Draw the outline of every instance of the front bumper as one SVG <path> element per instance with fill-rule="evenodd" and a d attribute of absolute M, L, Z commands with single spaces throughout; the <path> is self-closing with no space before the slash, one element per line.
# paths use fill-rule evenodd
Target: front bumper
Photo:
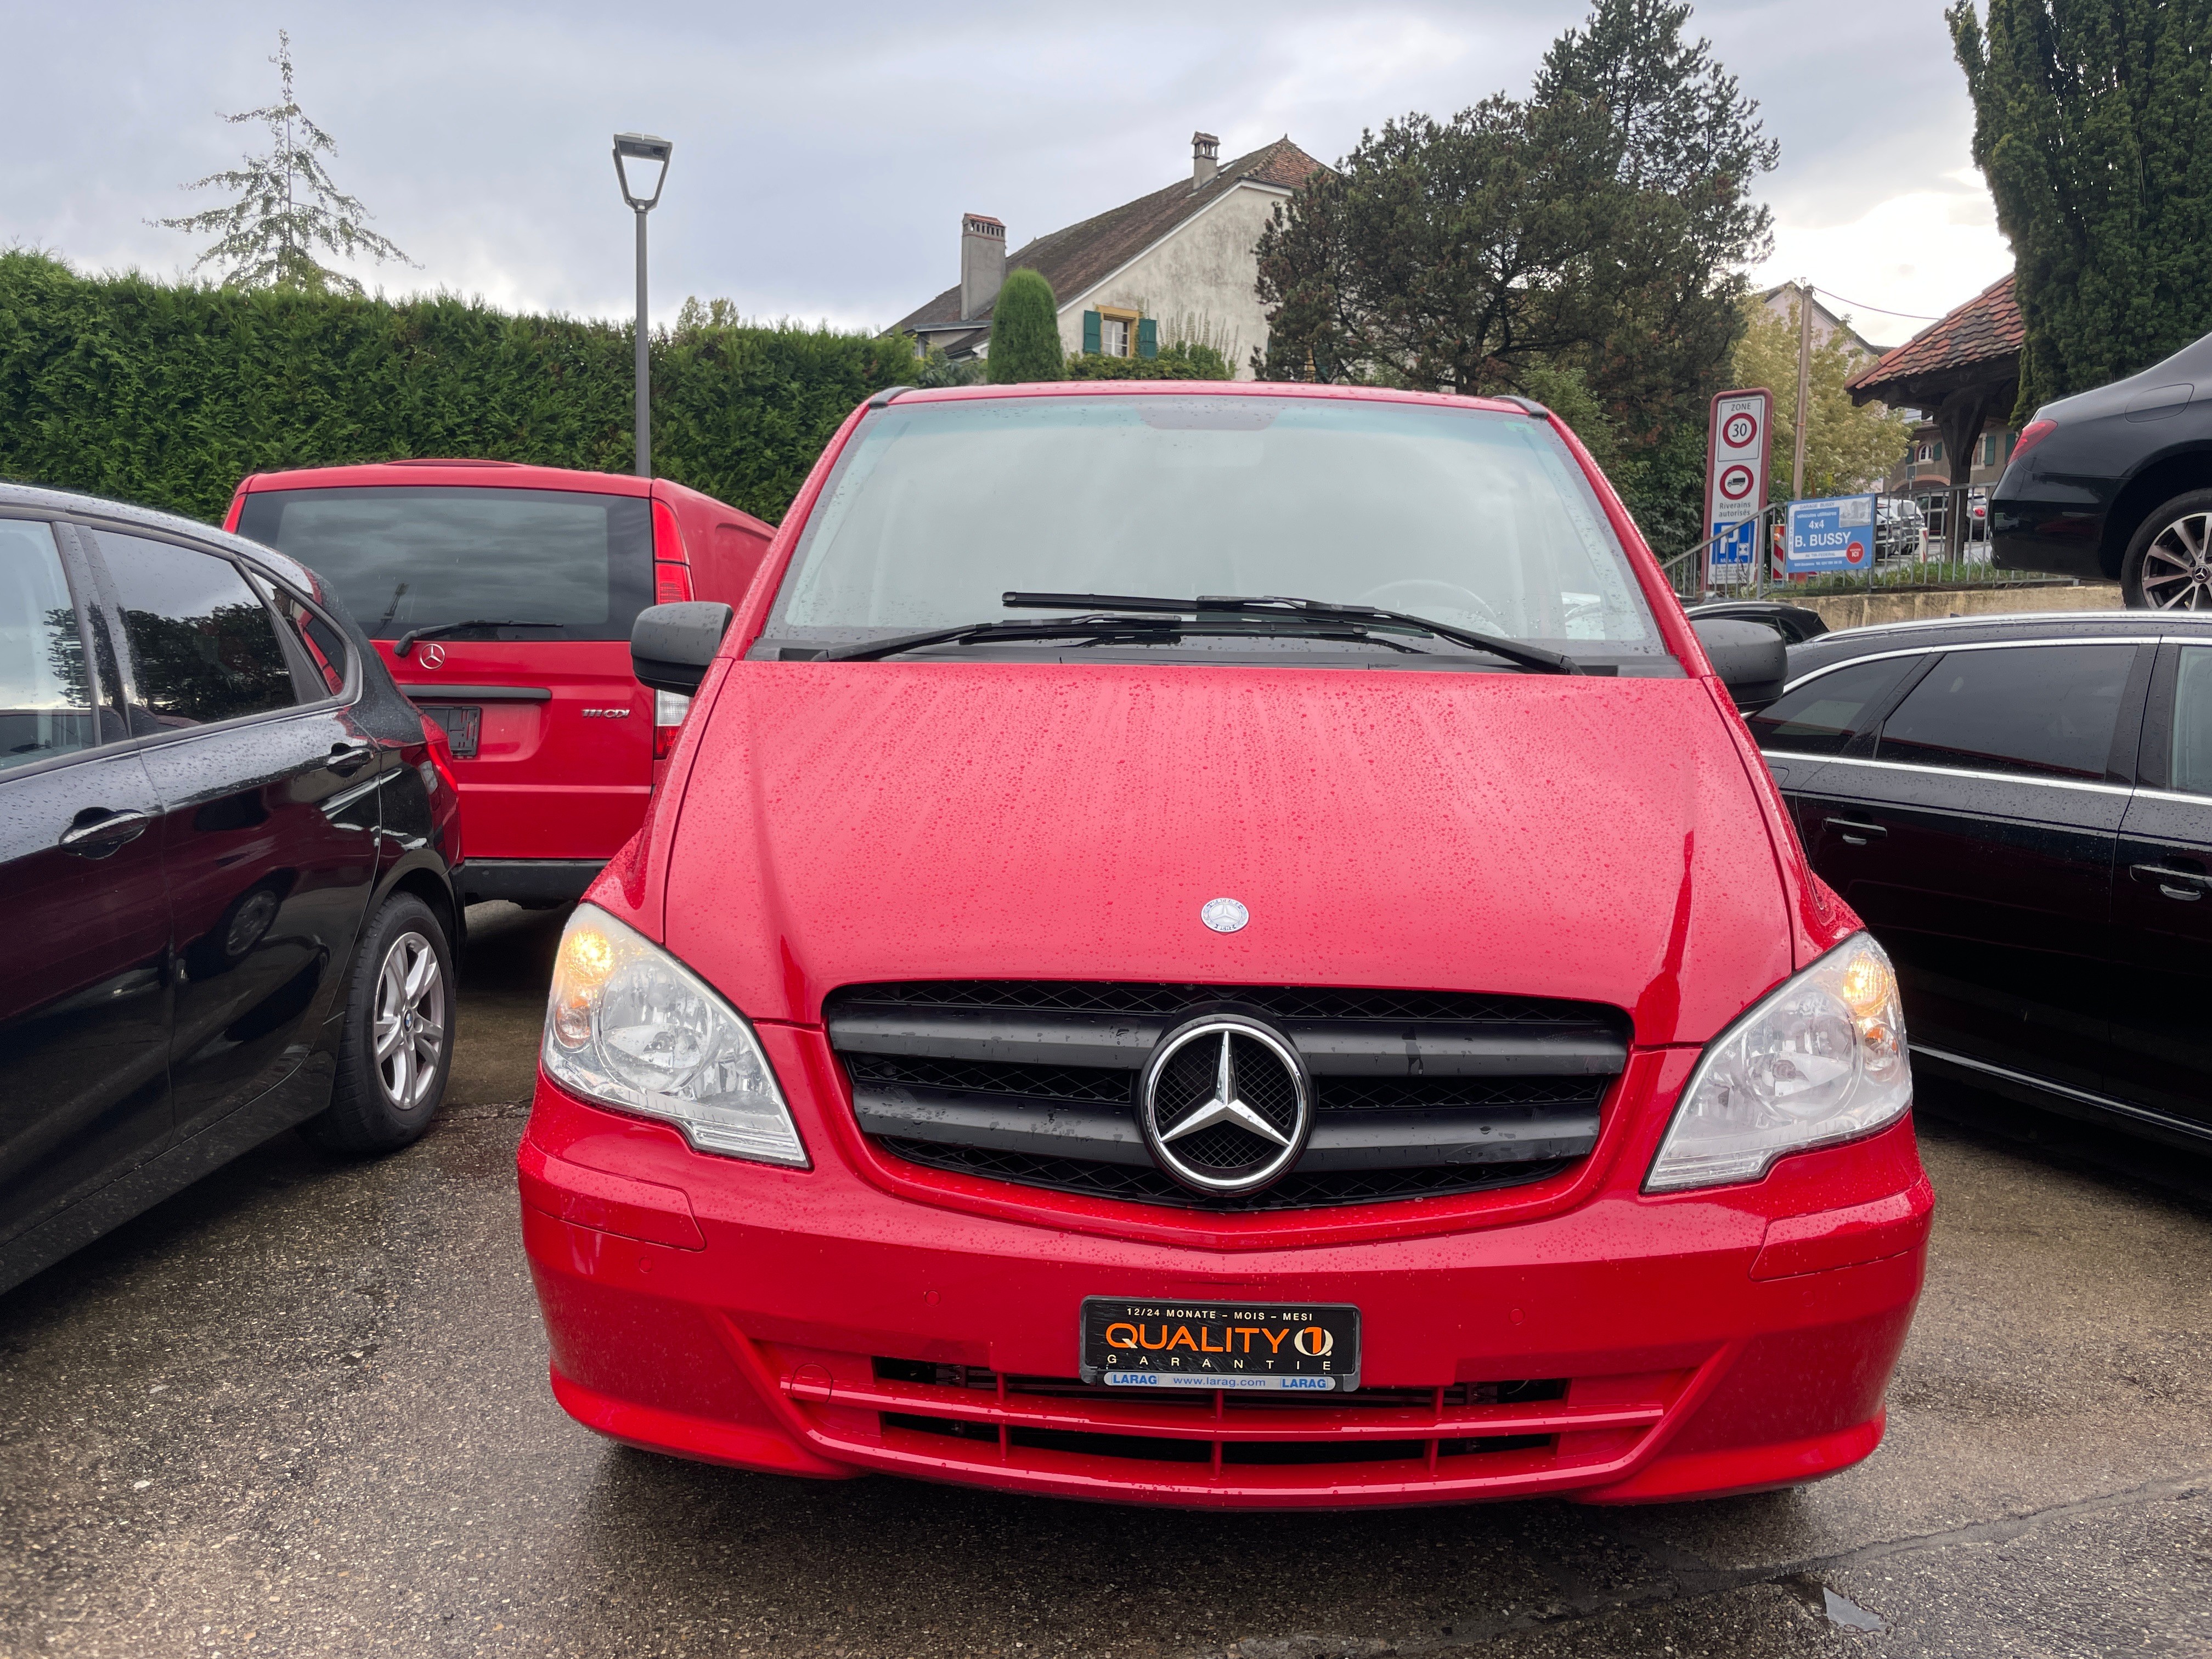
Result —
<path fill-rule="evenodd" d="M 1595 1502 L 1652 1501 L 1794 1484 L 1848 1467 L 1880 1442 L 1882 1394 L 1917 1298 L 1932 1202 L 1907 1121 L 1857 1144 L 1787 1158 L 1759 1184 L 1646 1199 L 1635 1188 L 1693 1054 L 1669 1050 L 1631 1070 L 1644 1099 L 1608 1106 L 1608 1128 L 1569 1203 L 1509 1194 L 1371 1206 L 1319 1227 L 1295 1214 L 1232 1237 L 1185 1213 L 1152 1211 L 1123 1226 L 1129 1205 L 1075 1206 L 1015 1189 L 1012 1202 L 924 1201 L 887 1183 L 823 1110 L 836 1069 L 818 1032 L 761 1028 L 816 1163 L 811 1171 L 775 1169 L 690 1152 L 674 1129 L 579 1103 L 542 1078 L 520 1158 L 525 1242 L 550 1339 L 553 1389 L 572 1416 L 612 1437 L 664 1452 L 762 1470 L 833 1478 L 879 1471 L 1063 1497 L 1199 1506 L 1270 1508 L 1414 1504 L 1556 1494 Z M 1212 1394 L 1138 1399 L 1075 1383 L 1079 1304 L 1091 1295 L 1356 1304 L 1363 1311 L 1362 1390 L 1271 1404 Z"/>

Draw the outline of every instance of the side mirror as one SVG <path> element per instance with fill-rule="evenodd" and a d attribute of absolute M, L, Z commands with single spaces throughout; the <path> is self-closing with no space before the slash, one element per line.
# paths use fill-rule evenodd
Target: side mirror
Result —
<path fill-rule="evenodd" d="M 640 611 L 634 623 L 630 639 L 634 677 L 648 688 L 688 696 L 696 692 L 734 617 L 730 605 L 708 601 L 687 601 L 652 606 Z"/>
<path fill-rule="evenodd" d="M 1788 678 L 1787 648 L 1779 632 L 1762 623 L 1722 617 L 1692 619 L 1692 626 L 1713 667 L 1741 711 L 1759 708 L 1779 697 Z"/>

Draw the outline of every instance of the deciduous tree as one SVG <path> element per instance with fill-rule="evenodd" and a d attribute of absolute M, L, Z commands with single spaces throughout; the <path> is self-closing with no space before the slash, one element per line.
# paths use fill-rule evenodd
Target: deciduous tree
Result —
<path fill-rule="evenodd" d="M 1319 173 L 1278 215 L 1259 245 L 1261 298 L 1271 306 L 1269 349 L 1254 365 L 1271 378 L 1302 378 L 1310 355 L 1317 374 L 1471 393 L 1565 387 L 1589 409 L 1583 420 L 1614 447 L 1614 475 L 1654 541 L 1685 546 L 1698 534 L 1698 473 L 1706 401 L 1725 374 L 1741 324 L 1742 269 L 1768 251 L 1770 218 L 1748 191 L 1777 156 L 1750 100 L 1711 57 L 1708 42 L 1683 39 L 1690 7 L 1664 0 L 1601 0 L 1584 23 L 1554 42 L 1526 100 L 1499 94 L 1443 121 L 1415 112 L 1367 134 L 1335 171 Z"/>
<path fill-rule="evenodd" d="M 1907 417 L 1878 404 L 1855 405 L 1844 386 L 1863 361 L 1849 350 L 1840 331 L 1815 345 L 1811 356 L 1804 489 L 1808 498 L 1853 492 L 1878 480 L 1902 457 L 1913 425 Z M 1770 501 L 1787 500 L 1796 423 L 1796 391 L 1800 320 L 1798 305 L 1793 301 L 1787 316 L 1768 310 L 1755 296 L 1742 301 L 1747 328 L 1734 353 L 1731 380 L 1739 386 L 1766 386 L 1775 396 L 1770 441 L 1777 464 L 1769 470 Z"/>

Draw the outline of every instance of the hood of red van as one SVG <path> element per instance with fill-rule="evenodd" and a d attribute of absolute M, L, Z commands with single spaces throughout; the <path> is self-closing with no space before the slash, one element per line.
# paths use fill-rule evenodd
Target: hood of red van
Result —
<path fill-rule="evenodd" d="M 1632 1011 L 1639 1043 L 1703 1042 L 1791 969 L 1791 933 L 1773 846 L 1740 754 L 1700 681 L 1237 667 L 744 662 L 731 665 L 702 737 L 666 863 L 665 943 L 755 1018 L 814 1022 L 823 995 L 842 984 L 912 978 L 1089 979 L 1440 988 L 1595 1000 Z M 1229 934 L 1206 927 L 1200 908 L 1218 896 L 1246 906 L 1249 924 Z"/>

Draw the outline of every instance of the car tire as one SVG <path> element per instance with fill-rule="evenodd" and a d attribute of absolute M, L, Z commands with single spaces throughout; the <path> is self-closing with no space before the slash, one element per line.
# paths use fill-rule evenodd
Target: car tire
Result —
<path fill-rule="evenodd" d="M 2158 506 L 2135 531 L 2121 564 L 2120 579 L 2124 604 L 2130 608 L 2212 611 L 2212 489 L 2198 489 L 2175 497 Z"/>
<path fill-rule="evenodd" d="M 307 1138 L 329 1151 L 358 1154 L 391 1152 L 410 1144 L 424 1133 L 442 1101 L 452 1065 L 457 997 L 451 949 L 444 927 L 424 902 L 401 893 L 386 901 L 365 927 L 351 965 L 331 1105 L 301 1127 Z"/>

